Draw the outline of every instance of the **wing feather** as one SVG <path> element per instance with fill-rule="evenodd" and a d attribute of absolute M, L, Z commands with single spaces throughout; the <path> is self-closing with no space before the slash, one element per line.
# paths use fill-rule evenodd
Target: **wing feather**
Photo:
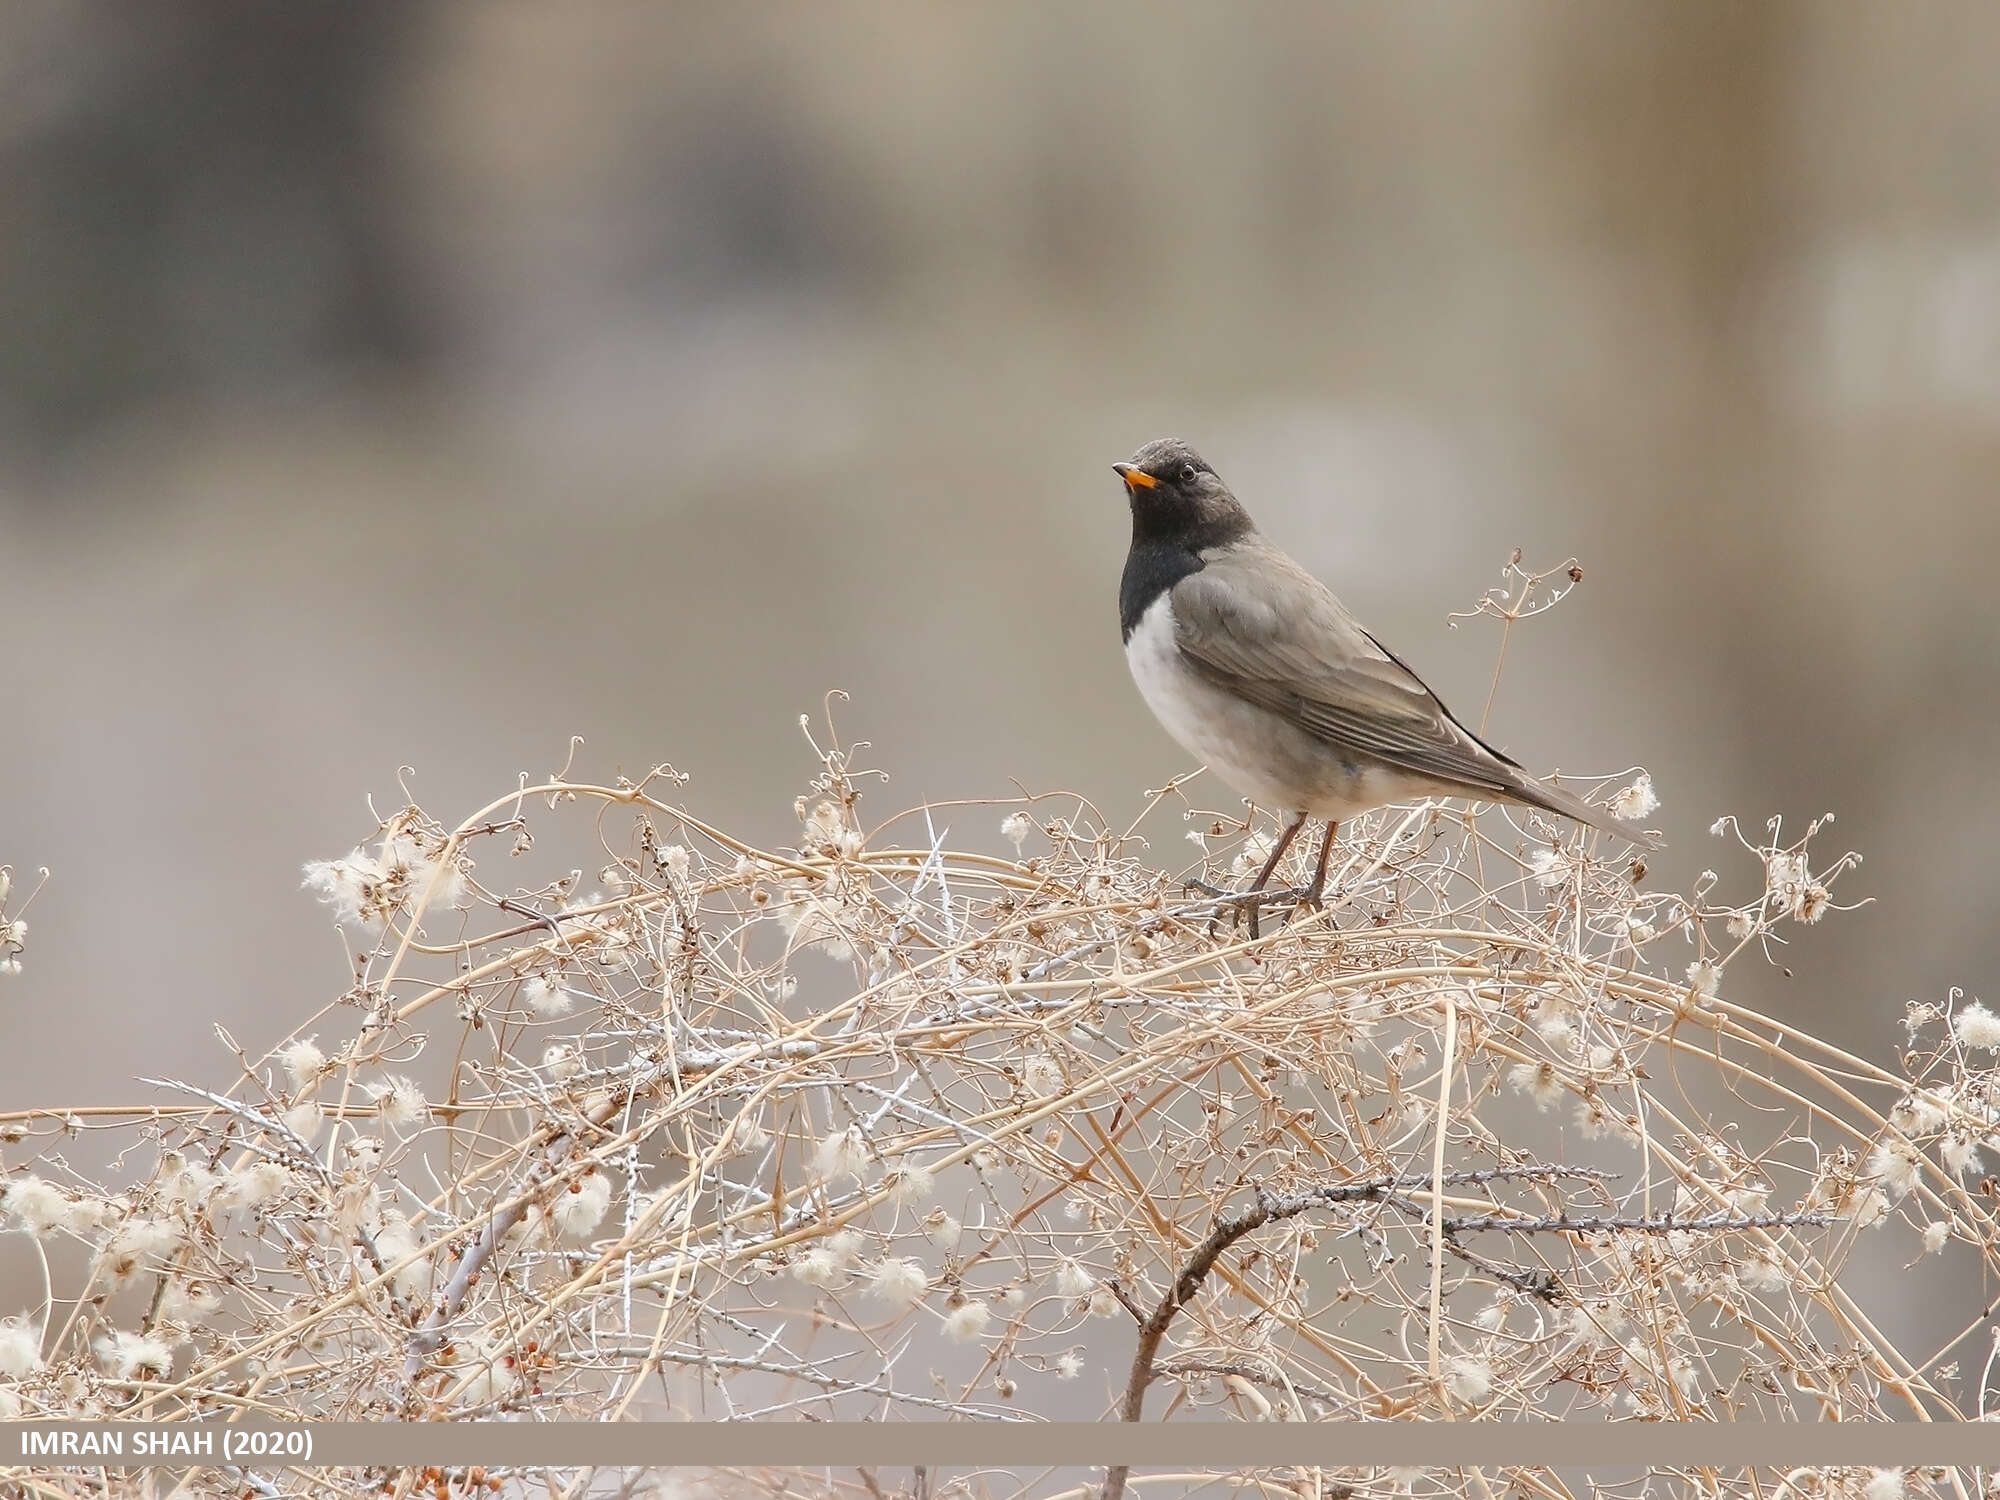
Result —
<path fill-rule="evenodd" d="M 1604 812 L 1557 788 L 1545 787 L 1459 722 L 1416 673 L 1372 636 L 1323 584 L 1281 552 L 1254 537 L 1204 558 L 1205 566 L 1173 586 L 1172 604 L 1179 649 L 1190 665 L 1219 686 L 1284 718 L 1331 745 L 1464 790 L 1465 795 L 1502 796 L 1635 836 Z"/>

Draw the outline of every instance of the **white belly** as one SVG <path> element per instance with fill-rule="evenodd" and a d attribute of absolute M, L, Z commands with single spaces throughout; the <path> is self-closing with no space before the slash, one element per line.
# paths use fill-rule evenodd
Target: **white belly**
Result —
<path fill-rule="evenodd" d="M 1276 714 L 1248 702 L 1206 680 L 1188 665 L 1178 649 L 1169 596 L 1164 594 L 1149 607 L 1125 645 L 1128 667 L 1142 696 L 1168 733 L 1221 779 L 1261 808 L 1278 813 L 1304 813 L 1336 821 L 1429 789 L 1371 758 L 1345 754 Z"/>

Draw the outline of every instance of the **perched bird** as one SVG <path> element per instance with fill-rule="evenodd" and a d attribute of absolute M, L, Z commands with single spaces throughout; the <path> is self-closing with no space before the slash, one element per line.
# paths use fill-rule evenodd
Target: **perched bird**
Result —
<path fill-rule="evenodd" d="M 1460 723 L 1409 667 L 1368 632 L 1326 586 L 1259 534 L 1249 515 L 1213 469 L 1186 443 L 1162 438 L 1113 467 L 1126 484 L 1133 534 L 1120 588 L 1120 619 L 1129 669 L 1143 697 L 1171 736 L 1249 799 L 1285 818 L 1281 835 L 1252 887 L 1234 900 L 1247 909 L 1253 938 L 1261 905 L 1289 900 L 1319 903 L 1338 822 L 1387 803 L 1426 795 L 1502 800 L 1553 812 L 1650 846 L 1651 837 L 1563 790 L 1544 785 Z M 1264 893 L 1274 869 L 1309 816 L 1327 822 L 1312 883 L 1303 891 Z"/>

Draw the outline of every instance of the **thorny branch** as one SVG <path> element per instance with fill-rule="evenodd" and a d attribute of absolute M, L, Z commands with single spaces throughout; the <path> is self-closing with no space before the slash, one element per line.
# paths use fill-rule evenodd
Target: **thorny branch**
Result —
<path fill-rule="evenodd" d="M 1187 780 L 1159 792 L 1137 823 L 1109 823 L 1079 798 L 922 808 L 865 826 L 858 747 L 823 744 L 792 847 L 761 848 L 664 801 L 678 775 L 605 783 L 531 778 L 451 828 L 401 807 L 351 854 L 307 868 L 352 951 L 315 1015 L 282 1018 L 261 1057 L 225 1040 L 224 1083 L 160 1081 L 187 1101 L 0 1113 L 0 1216 L 50 1255 L 43 1301 L 0 1323 L 0 1416 L 570 1418 L 1067 1417 L 1104 1379 L 1095 1319 L 1131 1317 L 1138 1345 L 1108 1412 L 1137 1420 L 1152 1380 L 1180 1379 L 1174 1401 L 1282 1417 L 1593 1416 L 1707 1420 L 1977 1416 L 1991 1399 L 1978 1376 L 1898 1349 L 1846 1267 L 1859 1235 L 1895 1236 L 1905 1262 L 1961 1257 L 2000 1275 L 2000 1225 L 1977 1183 L 1981 1148 L 2000 1135 L 2000 1017 L 1957 994 L 1909 1008 L 1888 1067 L 1742 1007 L 1727 977 L 1828 914 L 1850 858 L 1816 853 L 1824 819 L 1796 833 L 1717 824 L 1735 857 L 1687 893 L 1653 890 L 1621 853 L 1526 817 L 1414 806 L 1342 824 L 1329 906 L 1255 942 L 1208 930 L 1216 904 L 1179 898 L 1190 875 L 1227 889 L 1270 858 L 1269 824 L 1193 804 Z M 183 1494 L 375 1495 L 365 1474 L 189 1479 Z M 8 963 L 57 959 L 2 909 Z M 1476 1253 L 1478 1233 L 1512 1235 L 1518 1259 Z M 1526 1487 L 1562 1500 L 1559 1478 L 1533 1471 Z M 539 1491 L 581 1500 L 583 1473 Z M 1597 793 L 1645 804 L 1650 782 Z M 1196 865 L 1170 868 L 1184 834 Z"/>
<path fill-rule="evenodd" d="M 1137 1343 L 1120 1411 L 1122 1421 L 1140 1421 L 1146 1390 L 1156 1377 L 1157 1350 L 1177 1312 L 1194 1299 L 1222 1253 L 1252 1231 L 1312 1210 L 1363 1201 L 1387 1203 L 1427 1216 L 1429 1206 L 1403 1193 L 1430 1189 L 1434 1180 L 1426 1174 L 1405 1174 L 1362 1182 L 1318 1185 L 1301 1192 L 1279 1195 L 1258 1186 L 1251 1207 L 1217 1221 L 1189 1257 L 1171 1286 L 1140 1324 Z M 1631 1230 L 1649 1233 L 1761 1229 L 1830 1222 L 1825 1213 L 1743 1215 L 1720 1213 L 1695 1217 L 1556 1214 L 1547 1216 L 1453 1215 L 1442 1220 L 1447 1240 L 1473 1230 L 1505 1229 L 1517 1232 L 1593 1232 Z M 1596 1169 L 1553 1165 L 1447 1174 L 1444 1184 L 1455 1187 L 1518 1178 L 1585 1178 L 1601 1181 L 1609 1175 Z M 1121 1500 L 1130 1469 L 1112 1466 L 1107 1473 L 1102 1500 Z M 1527 1281 L 1525 1273 L 1508 1273 L 1505 1279 Z M 1487 1263 L 1464 1256 L 1485 1269 Z"/>

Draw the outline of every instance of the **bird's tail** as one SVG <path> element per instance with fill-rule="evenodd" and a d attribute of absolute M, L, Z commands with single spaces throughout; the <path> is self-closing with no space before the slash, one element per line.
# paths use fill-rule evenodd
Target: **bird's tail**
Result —
<path fill-rule="evenodd" d="M 1568 791 L 1532 779 L 1524 773 L 1518 777 L 1512 792 L 1512 800 L 1572 819 L 1650 849 L 1661 847 L 1659 837 L 1633 823 L 1615 817 L 1605 808 L 1588 803 Z"/>

